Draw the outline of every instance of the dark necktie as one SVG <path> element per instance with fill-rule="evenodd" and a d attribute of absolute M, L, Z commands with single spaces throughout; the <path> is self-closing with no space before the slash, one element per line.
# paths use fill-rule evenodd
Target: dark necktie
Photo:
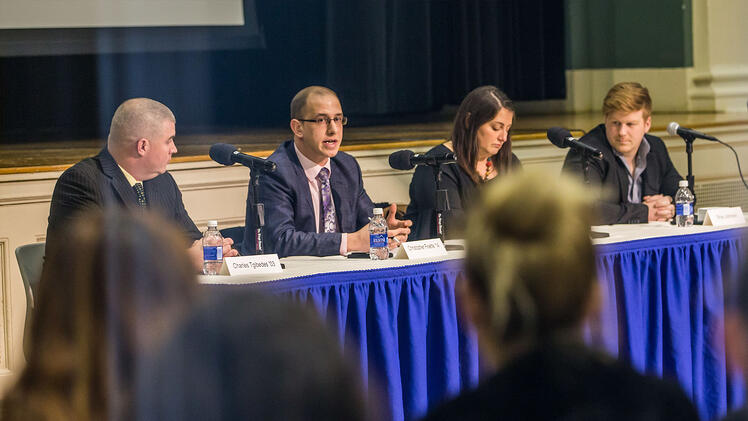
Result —
<path fill-rule="evenodd" d="M 147 205 L 143 184 L 139 182 L 138 182 L 134 184 L 133 189 L 135 190 L 137 197 L 138 205 L 142 207 L 146 207 Z"/>
<path fill-rule="evenodd" d="M 332 232 L 336 232 L 336 217 L 331 193 L 331 189 L 329 181 L 329 170 L 323 167 L 318 173 L 317 178 L 320 183 L 320 189 L 322 202 L 321 223 L 321 231 L 327 233 Z"/>

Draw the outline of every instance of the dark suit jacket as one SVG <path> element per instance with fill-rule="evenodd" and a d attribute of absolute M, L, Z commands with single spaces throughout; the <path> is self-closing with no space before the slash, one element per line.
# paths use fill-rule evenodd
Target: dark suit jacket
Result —
<path fill-rule="evenodd" d="M 56 183 L 51 202 L 47 238 L 47 245 L 58 240 L 57 235 L 81 210 L 92 208 L 114 206 L 135 210 L 139 210 L 136 193 L 130 185 L 114 159 L 105 147 L 97 156 L 85 159 L 65 171 Z M 172 221 L 185 232 L 186 236 L 192 241 L 201 238 L 201 234 L 184 209 L 181 193 L 172 176 L 168 172 L 143 182 L 149 210 L 157 212 L 167 219 Z"/>
<path fill-rule="evenodd" d="M 409 188 L 410 200 L 404 219 L 412 221 L 411 233 L 408 237 L 409 240 L 419 240 L 437 237 L 435 214 L 436 185 L 432 168 L 423 165 L 416 168 Z M 474 199 L 473 197 L 478 187 L 472 179 L 457 163 L 442 165 L 441 188 L 447 190 L 450 207 L 450 211 L 442 213 L 446 238 L 462 238 L 465 221 L 465 213 L 469 208 Z M 441 143 L 428 151 L 426 155 L 443 155 L 451 151 Z M 516 155 L 512 154 L 511 169 L 521 169 L 521 164 Z"/>
<path fill-rule="evenodd" d="M 579 140 L 602 151 L 604 157 L 602 161 L 590 159 L 589 183 L 593 186 L 602 186 L 606 195 L 598 202 L 598 224 L 634 223 L 648 223 L 648 209 L 646 205 L 639 203 L 632 203 L 628 201 L 629 180 L 628 182 L 628 170 L 614 152 L 606 136 L 605 127 L 602 123 Z M 663 141 L 658 137 L 647 134 L 645 136 L 650 145 L 650 150 L 647 156 L 647 168 L 642 174 L 642 197 L 649 195 L 661 194 L 673 197 L 678 188 L 678 182 L 682 178 L 673 165 Z M 573 149 L 568 152 L 565 160 L 563 170 L 583 176 L 583 156 Z"/>
<path fill-rule="evenodd" d="M 266 253 L 276 253 L 280 256 L 299 255 L 325 256 L 340 254 L 341 233 L 317 233 L 315 216 L 307 178 L 295 152 L 293 140 L 289 140 L 280 145 L 268 159 L 278 164 L 276 171 L 260 178 L 259 197 L 265 208 L 265 225 L 264 236 Z M 330 183 L 340 232 L 347 233 L 355 232 L 368 223 L 374 206 L 363 187 L 361 171 L 356 159 L 343 152 L 339 152 L 331 161 Z M 252 188 L 250 183 L 247 204 L 245 237 L 242 246 L 242 254 L 251 254 L 255 251 L 254 226 L 255 217 L 251 207 Z"/>

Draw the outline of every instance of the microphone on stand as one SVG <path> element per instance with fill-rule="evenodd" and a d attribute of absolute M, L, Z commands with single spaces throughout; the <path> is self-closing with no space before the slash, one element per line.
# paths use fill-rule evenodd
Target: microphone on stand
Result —
<path fill-rule="evenodd" d="M 602 152 L 595 148 L 580 141 L 572 136 L 569 130 L 559 127 L 552 127 L 547 130 L 547 138 L 556 146 L 560 148 L 565 148 L 569 147 L 594 158 L 598 160 L 602 160 L 603 156 Z"/>
<path fill-rule="evenodd" d="M 714 137 L 697 131 L 689 128 L 681 127 L 677 122 L 670 122 L 667 128 L 668 133 L 673 136 L 677 135 L 684 138 L 688 137 L 693 138 L 698 138 L 713 141 L 718 141 L 718 139 Z"/>
<path fill-rule="evenodd" d="M 222 143 L 217 143 L 212 145 L 209 152 L 209 156 L 216 162 L 223 165 L 233 165 L 235 162 L 248 167 L 251 169 L 255 169 L 267 172 L 273 172 L 276 168 L 276 164 L 272 161 L 239 152 L 233 145 Z"/>
<path fill-rule="evenodd" d="M 234 146 L 222 143 L 216 143 L 211 146 L 209 154 L 211 158 L 216 162 L 223 165 L 233 165 L 235 162 L 250 168 L 250 194 L 248 198 L 254 217 L 250 220 L 245 221 L 246 225 L 244 230 L 249 229 L 250 224 L 254 225 L 254 248 L 253 252 L 256 254 L 264 254 L 264 233 L 265 219 L 264 204 L 260 201 L 259 194 L 260 179 L 262 175 L 275 171 L 277 167 L 274 162 L 239 152 Z M 243 245 L 245 250 L 252 251 L 247 245 Z"/>
<path fill-rule="evenodd" d="M 438 166 L 444 164 L 452 163 L 456 162 L 456 158 L 455 154 L 450 152 L 438 155 L 417 154 L 409 150 L 402 150 L 392 153 L 389 157 L 389 163 L 391 168 L 399 170 L 409 170 L 418 165 Z"/>

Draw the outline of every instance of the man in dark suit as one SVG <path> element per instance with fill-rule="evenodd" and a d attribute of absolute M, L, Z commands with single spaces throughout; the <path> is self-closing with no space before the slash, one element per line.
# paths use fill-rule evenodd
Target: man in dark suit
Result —
<path fill-rule="evenodd" d="M 112 119 L 107 144 L 97 156 L 85 159 L 65 171 L 57 181 L 52 197 L 47 234 L 47 245 L 65 239 L 58 236 L 61 228 L 68 224 L 80 211 L 90 208 L 116 206 L 138 211 L 150 211 L 159 213 L 182 229 L 188 241 L 187 246 L 197 268 L 202 268 L 202 255 L 201 234 L 185 210 L 180 191 L 173 178 L 166 170 L 166 166 L 177 149 L 174 143 L 175 131 L 175 117 L 169 108 L 159 102 L 146 98 L 136 98 L 125 101 L 118 107 Z M 231 249 L 232 240 L 226 239 L 224 243 L 224 256 L 238 255 L 237 251 Z"/>
<path fill-rule="evenodd" d="M 624 82 L 612 86 L 603 102 L 604 124 L 599 125 L 579 140 L 603 152 L 603 160 L 587 159 L 589 167 L 586 175 L 584 169 L 585 156 L 573 149 L 567 154 L 563 169 L 584 176 L 590 185 L 603 188 L 604 197 L 598 202 L 598 224 L 645 223 L 651 221 L 667 221 L 674 216 L 673 196 L 678 188 L 678 182 L 681 178 L 671 161 L 664 142 L 658 137 L 647 134 L 651 126 L 652 102 L 647 88 L 635 82 Z"/>
<path fill-rule="evenodd" d="M 369 220 L 374 206 L 363 186 L 361 170 L 355 158 L 339 150 L 342 139 L 343 127 L 347 122 L 336 94 L 330 89 L 318 86 L 312 86 L 299 91 L 291 102 L 291 128 L 294 138 L 281 144 L 268 159 L 277 164 L 277 170 L 263 177 L 259 189 L 259 197 L 265 208 L 265 251 L 285 256 L 294 255 L 324 256 L 369 251 Z M 395 205 L 391 204 L 388 220 L 390 248 L 406 240 L 411 222 L 395 219 Z M 248 200 L 243 253 L 251 255 L 254 251 L 255 240 L 252 225 L 255 218 Z"/>

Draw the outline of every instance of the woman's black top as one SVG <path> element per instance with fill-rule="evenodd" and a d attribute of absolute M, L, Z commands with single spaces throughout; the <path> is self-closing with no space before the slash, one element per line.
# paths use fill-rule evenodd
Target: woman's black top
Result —
<path fill-rule="evenodd" d="M 427 166 L 420 166 L 416 169 L 409 188 L 410 200 L 404 219 L 408 219 L 414 222 L 407 240 L 419 240 L 437 237 L 436 222 L 435 218 L 436 186 L 433 169 Z M 445 238 L 461 238 L 465 222 L 465 212 L 473 201 L 473 196 L 479 186 L 471 178 L 458 164 L 442 164 L 441 188 L 447 190 L 450 210 L 443 213 Z M 441 155 L 452 152 L 442 143 L 428 151 L 428 155 Z M 521 168 L 521 163 L 513 153 L 510 167 L 514 170 Z"/>
<path fill-rule="evenodd" d="M 676 382 L 640 374 L 625 364 L 581 346 L 549 344 L 538 348 L 511 361 L 503 368 L 476 388 L 436 408 L 426 417 L 425 421 L 469 420 L 545 420 L 578 421 L 598 420 L 609 421 L 639 420 L 678 421 L 697 421 L 699 417 L 693 405 Z"/>

